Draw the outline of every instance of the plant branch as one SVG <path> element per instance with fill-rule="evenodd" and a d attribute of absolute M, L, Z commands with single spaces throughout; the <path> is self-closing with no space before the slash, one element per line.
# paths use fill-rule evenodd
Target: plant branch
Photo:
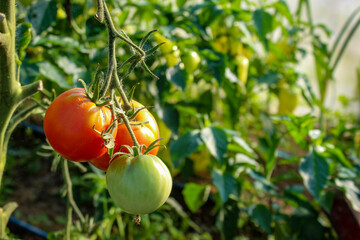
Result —
<path fill-rule="evenodd" d="M 15 115 L 14 115 L 10 121 L 9 127 L 7 129 L 5 136 L 4 144 L 4 148 L 7 148 L 8 143 L 11 136 L 11 135 L 17 126 L 24 120 L 30 116 L 37 107 L 39 107 L 39 105 L 38 104 L 34 104 L 24 109 Z"/>
<path fill-rule="evenodd" d="M 39 91 L 42 91 L 43 89 L 43 84 L 41 80 L 32 83 L 24 86 L 22 86 L 21 97 L 21 101 L 31 96 Z"/>
<path fill-rule="evenodd" d="M 131 127 L 130 121 L 128 119 L 125 113 L 120 113 L 120 117 L 121 117 L 124 123 L 128 130 L 133 142 L 134 146 L 139 147 L 140 147 L 140 145 L 137 140 L 135 135 Z"/>
<path fill-rule="evenodd" d="M 71 206 L 72 207 L 79 218 L 81 223 L 84 224 L 85 224 L 85 218 L 83 214 L 81 212 L 73 198 L 72 185 L 68 165 L 68 160 L 64 159 L 63 160 L 63 174 L 65 182 L 66 182 L 67 190 L 68 201 Z"/>

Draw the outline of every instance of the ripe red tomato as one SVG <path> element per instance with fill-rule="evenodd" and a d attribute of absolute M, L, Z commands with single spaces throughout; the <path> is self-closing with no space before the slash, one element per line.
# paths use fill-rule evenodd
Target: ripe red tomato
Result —
<path fill-rule="evenodd" d="M 98 106 L 87 97 L 83 88 L 74 88 L 63 93 L 56 98 L 49 107 L 46 112 L 43 125 L 46 137 L 55 151 L 68 160 L 82 162 L 97 158 L 105 154 L 107 150 L 103 144 L 104 140 L 99 133 L 94 130 L 95 129 L 101 132 L 106 130 L 110 125 L 112 121 L 112 114 L 110 108 L 103 106 Z M 115 130 L 113 134 L 114 138 L 115 138 L 117 131 Z"/>
<path fill-rule="evenodd" d="M 165 164 L 157 156 L 151 155 L 140 155 L 133 157 L 123 155 L 117 157 L 112 161 L 106 174 L 107 187 L 110 195 L 116 205 L 126 212 L 132 214 L 145 214 L 150 213 L 162 206 L 169 196 L 172 188 L 172 179 L 169 171 Z"/>
<path fill-rule="evenodd" d="M 160 136 L 159 132 L 159 128 L 155 119 L 151 113 L 146 109 L 142 109 L 130 123 L 136 124 L 144 122 L 149 122 L 145 124 L 135 125 L 131 126 L 134 133 L 139 144 L 149 146 L 153 141 L 157 140 Z M 121 146 L 126 145 L 133 146 L 133 142 L 125 124 L 119 124 L 117 130 L 117 135 L 115 141 L 114 153 L 118 152 Z M 104 171 L 108 170 L 110 158 L 107 153 L 102 156 L 96 159 L 91 160 L 90 163 L 96 167 Z M 133 99 L 131 103 L 136 110 L 145 106 L 134 100 Z M 158 147 L 156 147 L 150 151 L 149 154 L 156 155 L 158 151 Z M 126 148 L 122 148 L 122 152 L 128 153 L 128 150 Z"/>

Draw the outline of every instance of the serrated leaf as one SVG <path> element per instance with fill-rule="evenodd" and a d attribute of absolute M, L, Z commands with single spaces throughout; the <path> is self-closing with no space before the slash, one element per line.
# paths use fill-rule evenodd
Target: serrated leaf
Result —
<path fill-rule="evenodd" d="M 29 7 L 27 16 L 28 20 L 32 25 L 38 35 L 39 35 L 44 31 L 48 29 L 52 24 L 56 22 L 57 8 L 57 2 L 55 1 L 48 0 L 44 0 L 42 1 L 38 1 L 34 3 Z"/>
<path fill-rule="evenodd" d="M 327 183 L 329 175 L 329 166 L 325 159 L 318 154 L 314 151 L 313 151 L 301 160 L 299 169 L 305 186 L 313 196 L 317 199 L 319 199 L 320 195 L 324 188 Z"/>
<path fill-rule="evenodd" d="M 51 63 L 47 62 L 41 62 L 37 64 L 39 68 L 39 72 L 44 76 L 50 80 L 58 84 L 60 87 L 65 88 L 71 88 L 71 86 L 66 80 L 66 79 L 62 73 L 54 66 Z"/>
<path fill-rule="evenodd" d="M 204 143 L 203 142 L 200 137 L 200 131 L 198 130 L 194 130 L 188 132 L 175 141 L 172 142 L 170 146 L 170 151 L 172 160 L 175 166 L 179 166 L 182 162 L 184 158 L 189 156 L 192 153 L 197 151 L 199 146 Z"/>
<path fill-rule="evenodd" d="M 220 164 L 223 157 L 227 150 L 227 143 L 228 145 L 227 137 L 225 133 L 222 129 L 213 127 L 209 127 L 201 130 L 201 137 L 202 139 L 205 143 L 208 149 L 212 156 L 214 156 L 218 161 Z"/>
<path fill-rule="evenodd" d="M 32 27 L 30 23 L 21 23 L 16 29 L 16 51 L 19 57 L 20 61 L 22 61 L 25 55 L 23 51 L 27 47 L 31 40 L 31 27 Z"/>
<path fill-rule="evenodd" d="M 195 183 L 187 183 L 184 188 L 182 192 L 183 197 L 186 204 L 190 210 L 190 211 L 194 213 L 195 212 L 206 202 L 209 196 L 210 190 L 210 186 L 208 185 L 199 185 Z"/>
<path fill-rule="evenodd" d="M 254 206 L 254 205 L 249 208 L 249 213 L 253 221 L 256 223 L 264 230 L 268 233 L 270 234 L 271 232 L 271 215 L 270 210 L 266 206 L 262 204 L 259 204 Z"/>
<path fill-rule="evenodd" d="M 219 192 L 222 203 L 226 203 L 229 198 L 230 194 L 234 194 L 237 198 L 238 192 L 238 187 L 236 179 L 229 173 L 224 173 L 219 170 L 213 170 L 212 173 L 212 180 Z"/>

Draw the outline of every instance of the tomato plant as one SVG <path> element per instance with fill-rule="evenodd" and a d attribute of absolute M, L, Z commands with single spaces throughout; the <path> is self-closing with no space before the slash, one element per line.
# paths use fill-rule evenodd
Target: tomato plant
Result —
<path fill-rule="evenodd" d="M 143 105 L 133 99 L 131 104 L 135 111 L 140 110 L 137 114 L 135 118 L 129 122 L 132 124 L 131 127 L 135 134 L 136 138 L 140 145 L 148 146 L 160 137 L 159 128 L 157 123 L 154 117 Z M 123 123 L 117 126 L 117 134 L 115 139 L 115 143 L 114 152 L 118 152 L 123 145 L 133 146 L 132 138 L 126 127 L 127 126 Z M 96 167 L 104 171 L 106 171 L 109 166 L 110 157 L 106 152 L 105 154 L 95 159 L 93 159 L 89 162 Z M 156 155 L 158 151 L 158 147 L 154 147 L 149 153 L 150 154 Z M 128 150 L 126 148 L 122 148 L 122 152 L 128 153 Z M 145 108 L 141 110 L 141 108 Z"/>
<path fill-rule="evenodd" d="M 107 149 L 104 145 L 104 140 L 98 132 L 105 132 L 109 127 L 112 121 L 112 114 L 110 109 L 105 106 L 98 106 L 88 98 L 83 88 L 74 88 L 63 93 L 56 98 L 49 107 L 46 112 L 43 125 L 46 136 L 53 149 L 66 159 L 79 162 L 88 161 L 99 157 L 106 153 Z M 113 133 L 114 138 L 116 135 L 116 129 Z"/>
<path fill-rule="evenodd" d="M 154 211 L 164 204 L 170 194 L 172 187 L 172 179 L 169 171 L 165 164 L 156 156 L 152 155 L 140 155 L 132 157 L 125 155 L 115 158 L 111 163 L 106 174 L 107 186 L 110 194 L 116 205 L 126 212 L 134 214 L 146 214 Z"/>

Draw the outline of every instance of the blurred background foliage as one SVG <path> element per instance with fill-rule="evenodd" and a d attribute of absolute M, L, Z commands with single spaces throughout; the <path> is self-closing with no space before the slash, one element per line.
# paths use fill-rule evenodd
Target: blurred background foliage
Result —
<path fill-rule="evenodd" d="M 155 54 L 145 60 L 159 79 L 153 79 L 139 66 L 125 81 L 125 88 L 129 89 L 139 83 L 133 98 L 150 107 L 158 121 L 163 143 L 168 147 L 157 154 L 169 167 L 175 180 L 172 196 L 159 211 L 142 217 L 141 227 L 134 225 L 132 217 L 114 206 L 107 193 L 104 174 L 84 163 L 85 174 L 72 165 L 72 177 L 76 201 L 89 216 L 87 227 L 74 224 L 72 236 L 78 239 L 338 239 L 337 234 L 328 217 L 331 212 L 334 196 L 342 192 L 355 210 L 360 210 L 359 172 L 360 168 L 360 117 L 353 112 L 339 111 L 327 108 L 324 103 L 331 81 L 337 81 L 333 74 L 359 24 L 359 8 L 351 12 L 334 44 L 329 41 L 333 34 L 326 25 L 312 23 L 310 0 L 298 0 L 295 11 L 291 11 L 287 1 L 213 0 L 209 1 L 159 0 L 130 1 L 108 0 L 108 5 L 117 28 L 125 31 L 136 44 L 149 30 L 159 29 L 144 46 L 149 49 L 159 43 L 165 42 Z M 18 0 L 17 5 L 18 39 L 29 39 L 27 47 L 23 43 L 18 49 L 21 83 L 26 84 L 42 79 L 47 92 L 59 94 L 67 89 L 80 86 L 79 77 L 89 83 L 98 65 L 105 72 L 107 65 L 107 34 L 105 26 L 95 19 L 96 0 Z M 51 154 L 45 154 L 39 145 L 44 143 L 43 136 L 33 127 L 28 129 L 29 124 L 41 125 L 41 118 L 31 118 L 25 130 L 33 145 L 14 143 L 11 147 L 2 191 L 3 199 L 10 198 L 14 184 L 11 179 L 22 166 L 26 166 L 26 174 L 32 174 L 44 166 L 50 171 Z M 299 63 L 309 55 L 316 72 L 313 79 L 299 69 Z M 119 65 L 131 55 L 131 49 L 119 41 L 116 50 Z M 355 99 L 343 96 L 339 99 L 345 110 L 350 103 L 360 104 L 359 91 Z M 348 70 L 359 72 L 349 88 L 360 89 L 360 68 Z M 49 239 L 61 239 L 63 234 L 62 230 L 48 234 Z M 42 158 L 35 154 L 34 148 L 39 148 Z M 58 198 L 64 187 L 60 185 L 57 190 Z M 59 217 L 56 222 L 63 225 L 64 220 Z M 44 95 L 38 94 L 34 100 L 40 100 Z M 39 221 L 40 228 L 47 221 Z"/>

